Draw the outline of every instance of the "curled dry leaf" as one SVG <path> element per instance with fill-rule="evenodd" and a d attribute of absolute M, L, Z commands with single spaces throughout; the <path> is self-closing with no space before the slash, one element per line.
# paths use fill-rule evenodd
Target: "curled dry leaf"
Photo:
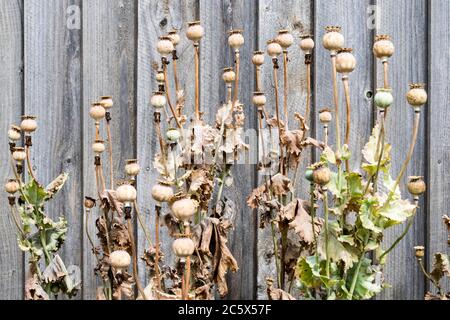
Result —
<path fill-rule="evenodd" d="M 280 173 L 279 173 L 274 176 L 273 176 L 271 180 L 271 184 L 270 188 L 274 195 L 278 196 L 282 195 L 286 195 L 287 193 L 292 191 L 292 187 L 290 179 Z"/>
<path fill-rule="evenodd" d="M 266 119 L 266 123 L 269 127 L 273 128 L 277 128 L 278 126 L 278 122 L 276 117 L 274 117 L 276 116 L 272 117 L 268 119 Z M 280 119 L 280 127 L 284 127 L 285 126 L 284 122 Z"/>
<path fill-rule="evenodd" d="M 250 208 L 255 209 L 259 207 L 261 202 L 267 200 L 267 188 L 266 184 L 264 184 L 253 190 L 247 200 L 247 204 Z"/>
<path fill-rule="evenodd" d="M 310 244 L 314 242 L 314 238 L 319 235 L 323 222 L 322 218 L 314 218 L 314 232 L 313 234 L 312 218 L 305 209 L 305 207 L 310 206 L 308 202 L 303 200 L 297 199 L 296 201 L 292 202 L 288 205 L 288 213 L 289 217 L 294 216 L 292 221 L 289 224 L 290 227 L 294 229 L 295 233 L 297 233 L 301 240 L 302 241 Z"/>
<path fill-rule="evenodd" d="M 121 215 L 122 213 L 123 204 L 117 200 L 116 191 L 114 190 L 106 190 L 101 193 L 101 201 L 102 205 L 101 207 L 105 209 L 111 209 Z"/>
<path fill-rule="evenodd" d="M 52 199 L 56 193 L 60 190 L 61 190 L 68 178 L 68 174 L 66 173 L 62 173 L 46 187 L 47 199 Z"/>
<path fill-rule="evenodd" d="M 450 277 L 450 268 L 449 259 L 447 255 L 442 253 L 436 253 L 434 256 L 433 270 L 431 271 L 430 275 L 436 282 L 440 282 L 443 277 Z"/>
<path fill-rule="evenodd" d="M 266 278 L 267 289 L 268 299 L 271 300 L 296 300 L 293 296 L 286 292 L 280 289 L 276 288 L 273 287 L 273 279 L 269 278 L 267 280 Z"/>
<path fill-rule="evenodd" d="M 300 130 L 286 130 L 282 133 L 281 137 L 281 141 L 282 143 L 286 148 L 290 155 L 296 159 L 300 156 L 302 149 L 302 142 L 304 133 Z"/>
<path fill-rule="evenodd" d="M 49 300 L 49 296 L 48 295 L 41 286 L 37 274 L 32 274 L 34 275 L 29 276 L 26 282 L 25 283 L 25 300 Z"/>

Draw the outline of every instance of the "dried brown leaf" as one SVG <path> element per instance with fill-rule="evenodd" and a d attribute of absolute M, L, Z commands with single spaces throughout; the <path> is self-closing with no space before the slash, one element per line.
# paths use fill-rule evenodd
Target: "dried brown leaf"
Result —
<path fill-rule="evenodd" d="M 273 287 L 273 279 L 268 278 L 267 280 L 266 278 L 268 299 L 271 300 L 296 300 L 293 296 L 286 292 L 280 289 L 276 288 Z"/>
<path fill-rule="evenodd" d="M 282 195 L 286 195 L 288 192 L 292 191 L 292 187 L 290 179 L 280 173 L 279 173 L 272 177 L 271 182 L 271 191 L 272 191 L 274 195 L 278 196 Z"/>
<path fill-rule="evenodd" d="M 301 240 L 302 241 L 310 244 L 314 242 L 314 236 L 312 224 L 312 218 L 305 209 L 309 202 L 303 200 L 297 199 L 296 201 L 292 202 L 288 205 L 290 210 L 290 214 L 292 215 L 292 207 L 294 207 L 293 211 L 295 215 L 293 221 L 289 223 L 289 226 L 294 229 L 295 233 L 297 233 Z M 322 222 L 320 218 L 316 218 L 314 221 L 314 231 L 316 236 L 320 233 Z"/>
<path fill-rule="evenodd" d="M 102 208 L 111 209 L 115 211 L 121 216 L 122 212 L 123 204 L 119 201 L 117 200 L 116 191 L 114 190 L 106 190 L 101 193 L 101 196 Z"/>
<path fill-rule="evenodd" d="M 29 276 L 25 283 L 25 300 L 49 300 L 49 296 L 48 295 L 41 286 L 37 274 L 32 274 L 34 275 Z"/>

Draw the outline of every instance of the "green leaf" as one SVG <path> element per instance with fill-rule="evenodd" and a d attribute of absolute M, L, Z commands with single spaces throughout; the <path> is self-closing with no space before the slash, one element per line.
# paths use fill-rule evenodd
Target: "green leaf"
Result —
<path fill-rule="evenodd" d="M 384 230 L 375 224 L 376 218 L 375 206 L 377 206 L 378 202 L 376 198 L 372 197 L 373 198 L 364 199 L 360 208 L 359 212 L 358 217 L 361 223 L 362 227 L 368 230 L 372 231 L 376 233 L 380 233 Z"/>
<path fill-rule="evenodd" d="M 341 160 L 349 160 L 351 157 L 351 151 L 349 150 L 349 146 L 345 144 L 344 144 L 341 149 Z"/>
<path fill-rule="evenodd" d="M 378 162 L 380 155 L 380 150 L 377 150 L 377 146 L 381 149 L 381 141 L 379 145 L 378 143 L 380 136 L 380 125 L 376 124 L 373 129 L 369 140 L 362 150 L 362 154 L 365 161 L 362 165 L 363 170 L 367 172 L 370 176 L 371 175 L 375 174 L 377 168 Z M 382 154 L 383 152 L 382 158 L 380 163 L 380 167 L 383 168 L 389 167 L 390 163 L 391 155 L 391 145 L 385 142 Z"/>
<path fill-rule="evenodd" d="M 320 160 L 323 162 L 325 162 L 331 164 L 336 164 L 336 159 L 335 154 L 332 149 L 328 146 L 326 146 L 321 156 Z"/>
<path fill-rule="evenodd" d="M 362 183 L 362 178 L 360 174 L 352 172 L 353 173 L 349 173 L 346 177 L 348 186 L 348 190 L 352 198 L 361 198 L 363 194 L 364 191 Z"/>
<path fill-rule="evenodd" d="M 24 188 L 24 193 L 30 203 L 36 207 L 40 207 L 41 206 L 48 195 L 45 189 L 40 185 L 33 179 L 31 179 L 31 180 Z"/>
<path fill-rule="evenodd" d="M 381 291 L 381 285 L 376 284 L 375 280 L 376 276 L 376 271 L 372 268 L 370 259 L 364 257 L 361 264 L 356 280 L 356 283 L 352 298 L 356 300 L 369 299 Z M 347 281 L 346 285 L 348 289 L 351 287 L 352 280 L 357 268 L 356 264 L 348 273 Z"/>
<path fill-rule="evenodd" d="M 345 243 L 341 243 L 338 239 L 337 235 L 329 229 L 328 242 L 328 252 L 330 260 L 337 263 L 341 261 L 344 265 L 344 271 L 352 267 L 354 263 L 358 261 L 358 253 L 356 249 Z M 322 232 L 319 238 L 319 242 L 317 250 L 320 257 L 324 260 L 326 259 L 326 251 L 325 232 Z"/>
<path fill-rule="evenodd" d="M 407 200 L 397 199 L 399 200 L 393 200 L 382 206 L 379 210 L 379 214 L 388 220 L 384 223 L 384 227 L 387 228 L 404 222 L 415 213 L 416 206 L 412 204 Z"/>

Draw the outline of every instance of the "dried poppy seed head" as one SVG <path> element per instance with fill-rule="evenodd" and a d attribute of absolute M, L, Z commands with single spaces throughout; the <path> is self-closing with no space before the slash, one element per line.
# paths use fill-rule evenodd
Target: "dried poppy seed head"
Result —
<path fill-rule="evenodd" d="M 170 201 L 174 194 L 172 187 L 167 184 L 163 182 L 159 182 L 159 183 L 152 187 L 151 194 L 154 200 L 161 203 Z"/>
<path fill-rule="evenodd" d="M 34 132 L 37 128 L 38 126 L 36 121 L 37 117 L 35 116 L 29 115 L 26 115 L 22 116 L 22 121 L 20 127 L 22 131 L 26 133 L 30 133 Z"/>
<path fill-rule="evenodd" d="M 184 197 L 184 198 L 175 201 L 171 203 L 170 207 L 173 215 L 176 218 L 180 221 L 188 221 L 195 213 L 197 211 L 198 205 L 197 201 L 193 200 L 194 199 Z"/>
<path fill-rule="evenodd" d="M 157 43 L 157 50 L 159 54 L 163 57 L 166 57 L 171 54 L 174 50 L 174 46 L 172 42 L 170 37 L 166 36 L 161 36 L 160 38 L 159 36 L 159 41 Z"/>
<path fill-rule="evenodd" d="M 182 259 L 186 258 L 190 256 L 194 253 L 195 247 L 193 240 L 187 237 L 183 237 L 177 239 L 173 241 L 172 247 L 174 254 L 178 257 Z"/>
<path fill-rule="evenodd" d="M 394 54 L 395 50 L 394 44 L 392 43 L 391 38 L 389 35 L 380 35 L 376 36 L 375 41 L 373 48 L 373 52 L 376 57 L 380 59 L 384 62 Z"/>
<path fill-rule="evenodd" d="M 113 100 L 112 96 L 101 96 L 100 99 L 100 103 L 104 108 L 106 110 L 111 109 L 113 106 Z"/>
<path fill-rule="evenodd" d="M 289 33 L 289 31 L 285 29 L 277 31 L 279 32 L 275 40 L 279 43 L 281 47 L 285 50 L 291 46 L 293 44 L 294 40 L 294 39 L 291 33 Z"/>
<path fill-rule="evenodd" d="M 93 119 L 96 121 L 98 121 L 105 117 L 106 111 L 101 102 L 96 102 L 92 103 L 89 113 L 92 119 Z"/>
<path fill-rule="evenodd" d="M 109 261 L 111 266 L 116 269 L 117 272 L 121 272 L 124 269 L 128 268 L 131 263 L 131 258 L 127 251 L 121 250 L 116 250 L 111 253 L 109 257 Z"/>
<path fill-rule="evenodd" d="M 422 195 L 426 190 L 426 185 L 424 181 L 422 176 L 412 176 L 407 179 L 409 180 L 407 184 L 408 191 L 413 195 L 416 196 Z"/>
<path fill-rule="evenodd" d="M 344 74 L 347 74 L 353 72 L 356 66 L 356 60 L 353 54 L 352 55 L 353 49 L 349 48 L 342 48 L 338 50 L 338 52 L 336 60 L 336 68 L 337 72 Z"/>
<path fill-rule="evenodd" d="M 21 128 L 15 125 L 11 125 L 9 130 L 8 131 L 8 136 L 9 140 L 15 142 L 21 139 Z"/>
<path fill-rule="evenodd" d="M 188 22 L 188 27 L 186 33 L 187 38 L 195 43 L 198 43 L 204 35 L 204 28 L 201 26 L 200 21 L 195 21 L 193 22 Z"/>
<path fill-rule="evenodd" d="M 95 206 L 96 202 L 96 200 L 90 197 L 88 197 L 86 196 L 84 201 L 84 205 L 87 209 L 91 209 Z"/>
<path fill-rule="evenodd" d="M 128 159 L 124 161 L 126 162 L 125 169 L 125 173 L 129 176 L 133 177 L 137 176 L 140 172 L 141 169 L 138 163 L 137 159 Z"/>
<path fill-rule="evenodd" d="M 16 193 L 20 188 L 20 186 L 16 179 L 8 179 L 8 180 L 5 185 L 4 188 L 6 192 L 12 195 Z"/>
<path fill-rule="evenodd" d="M 104 152 L 106 148 L 103 140 L 99 139 L 96 139 L 93 144 L 92 146 L 92 150 L 97 154 L 100 154 Z"/>
<path fill-rule="evenodd" d="M 419 108 L 427 103 L 428 97 L 427 93 L 425 89 L 425 84 L 421 83 L 413 83 L 409 85 L 410 89 L 406 95 L 407 100 L 410 105 L 413 106 L 416 110 L 420 110 Z"/>
<path fill-rule="evenodd" d="M 300 49 L 306 54 L 311 54 L 315 46 L 315 43 L 311 35 L 302 35 L 301 38 L 300 45 Z"/>
<path fill-rule="evenodd" d="M 326 108 L 319 111 L 319 119 L 322 124 L 327 124 L 331 122 L 332 120 L 332 115 L 330 109 Z"/>
<path fill-rule="evenodd" d="M 262 92 L 254 92 L 253 97 L 253 104 L 258 107 L 261 107 L 265 105 L 267 101 L 265 94 Z"/>
<path fill-rule="evenodd" d="M 252 62 L 255 66 L 260 66 L 264 64 L 264 52 L 262 51 L 256 51 L 253 53 Z"/>
<path fill-rule="evenodd" d="M 283 50 L 280 44 L 274 40 L 273 39 L 268 41 L 267 42 L 267 52 L 270 57 L 274 59 L 275 58 L 281 54 Z"/>
<path fill-rule="evenodd" d="M 25 148 L 21 147 L 15 147 L 13 153 L 13 159 L 19 163 L 26 159 L 26 155 Z"/>
<path fill-rule="evenodd" d="M 328 184 L 331 178 L 331 173 L 328 167 L 327 167 L 322 164 L 320 164 L 315 167 L 313 171 L 313 181 L 317 184 L 321 186 L 324 186 Z"/>
<path fill-rule="evenodd" d="M 229 46 L 236 50 L 239 50 L 241 46 L 245 43 L 245 40 L 243 36 L 243 31 L 239 29 L 232 29 L 234 30 L 230 30 L 229 33 L 228 42 Z"/>
<path fill-rule="evenodd" d="M 328 26 L 325 28 L 326 32 L 323 38 L 323 44 L 324 48 L 334 53 L 343 47 L 345 42 L 344 36 L 340 33 L 341 31 L 341 27 L 335 26 Z"/>
<path fill-rule="evenodd" d="M 224 68 L 223 71 L 222 77 L 225 82 L 225 83 L 229 84 L 235 81 L 236 77 L 236 75 L 232 68 L 228 67 L 229 68 Z"/>
<path fill-rule="evenodd" d="M 175 29 L 173 29 L 168 32 L 168 37 L 171 41 L 174 47 L 175 47 L 180 43 L 180 39 L 181 40 L 177 30 Z"/>
<path fill-rule="evenodd" d="M 156 81 L 162 84 L 163 83 L 165 82 L 164 72 L 162 70 L 158 70 L 156 76 Z"/>
<path fill-rule="evenodd" d="M 423 258 L 425 254 L 425 247 L 423 246 L 415 246 L 414 249 L 415 253 L 415 257 L 419 259 Z"/>
<path fill-rule="evenodd" d="M 165 106 L 167 102 L 166 98 L 165 93 L 158 91 L 159 92 L 154 92 L 153 97 L 152 95 L 151 102 L 152 106 L 156 109 L 161 109 Z"/>

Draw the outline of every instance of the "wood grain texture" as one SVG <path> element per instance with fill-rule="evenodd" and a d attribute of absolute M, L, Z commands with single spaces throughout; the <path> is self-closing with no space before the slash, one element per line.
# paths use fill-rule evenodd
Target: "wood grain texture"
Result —
<path fill-rule="evenodd" d="M 0 75 L 0 131 L 2 135 L 0 142 L 0 162 L 3 168 L 0 172 L 0 180 L 3 184 L 6 179 L 12 177 L 12 173 L 9 168 L 9 151 L 8 139 L 4 135 L 8 130 L 11 124 L 20 124 L 20 117 L 23 107 L 23 1 L 0 0 L 0 7 L 0 60 L 3 66 Z M 16 228 L 8 212 L 7 195 L 2 191 L 0 198 L 1 203 L 0 218 L 0 241 L 2 245 L 0 252 L 0 281 L 1 285 L 0 296 L 1 300 L 23 299 L 23 254 L 17 246 Z"/>
<path fill-rule="evenodd" d="M 138 66 L 137 83 L 137 154 L 142 170 L 138 178 L 138 202 L 141 208 L 142 215 L 154 241 L 155 223 L 155 205 L 150 192 L 158 176 L 153 166 L 154 157 L 160 150 L 157 136 L 153 122 L 153 108 L 150 104 L 152 92 L 157 90 L 156 74 L 154 66 L 160 64 L 160 56 L 155 49 L 158 38 L 174 28 L 179 30 L 181 41 L 177 48 L 179 58 L 178 63 L 178 70 L 179 80 L 186 93 L 186 108 L 191 108 L 193 104 L 194 89 L 192 77 L 194 70 L 194 57 L 191 43 L 185 36 L 187 22 L 196 20 L 198 2 L 193 0 L 157 2 L 151 0 L 139 1 L 138 12 L 138 53 L 137 62 Z M 161 242 L 167 264 L 174 262 L 171 246 L 173 239 L 168 235 L 166 227 L 161 227 Z M 138 250 L 141 254 L 144 249 L 148 247 L 148 243 L 145 238 L 143 230 L 139 227 L 138 231 L 139 239 Z M 172 63 L 169 67 L 170 90 L 172 99 L 176 96 L 173 81 Z M 148 281 L 148 274 L 142 274 L 142 281 Z M 144 270 L 145 265 L 142 261 L 139 269 Z"/>
<path fill-rule="evenodd" d="M 313 33 L 312 12 L 312 1 L 308 0 L 279 2 L 266 0 L 261 0 L 259 4 L 258 31 L 258 49 L 265 51 L 267 41 L 274 38 L 280 29 L 288 29 L 294 37 L 295 41 L 289 50 L 288 77 L 288 108 L 290 129 L 297 129 L 293 115 L 297 112 L 304 116 L 306 109 L 306 98 L 307 94 L 306 81 L 306 68 L 304 62 L 304 55 L 298 46 L 300 35 Z M 258 229 L 258 238 L 257 253 L 258 259 L 257 290 L 258 298 L 267 300 L 266 285 L 266 278 L 269 276 L 276 279 L 273 244 L 270 228 Z M 270 115 L 275 116 L 275 89 L 273 77 L 273 64 L 270 58 L 266 55 L 265 63 L 262 67 L 261 82 L 267 97 L 267 111 Z M 308 185 L 304 184 L 303 174 L 305 167 L 312 162 L 312 153 L 308 151 L 303 154 L 304 160 L 299 172 L 297 188 L 297 196 L 303 199 L 307 198 Z M 279 102 L 282 109 L 284 88 L 282 68 L 284 64 L 280 55 L 280 68 L 278 74 L 280 95 Z M 313 108 L 310 114 L 311 123 L 314 123 Z M 266 134 L 265 139 L 266 143 L 270 140 Z M 309 135 L 315 135 L 312 130 Z M 262 177 L 259 177 L 262 184 Z"/>
<path fill-rule="evenodd" d="M 136 56 L 136 35 L 135 14 L 137 10 L 136 1 L 126 0 L 113 1 L 109 0 L 85 0 L 82 7 L 83 19 L 82 33 L 83 39 L 83 97 L 82 104 L 83 138 L 83 173 L 84 195 L 95 197 L 94 155 L 91 148 L 94 138 L 94 122 L 89 116 L 89 104 L 97 100 L 101 95 L 112 95 L 115 103 L 111 112 L 112 116 L 111 127 L 112 131 L 115 181 L 121 178 L 125 178 L 123 171 L 125 160 L 136 156 L 135 150 L 136 136 L 135 78 Z M 95 299 L 96 288 L 99 283 L 93 272 L 95 264 L 95 259 L 85 235 L 83 235 L 83 267 L 84 299 Z M 97 212 L 93 212 L 89 228 L 91 235 L 95 235 L 94 221 L 97 217 Z M 108 178 L 109 162 L 105 151 L 102 161 L 105 165 L 105 174 Z M 102 138 L 106 140 L 106 133 L 102 130 Z"/>
<path fill-rule="evenodd" d="M 67 27 L 66 9 L 72 5 L 79 7 L 81 1 L 55 0 L 44 2 L 36 0 L 27 0 L 24 8 L 25 72 L 25 114 L 35 115 L 38 119 L 39 128 L 33 136 L 32 161 L 38 181 L 45 186 L 63 172 L 68 173 L 69 179 L 62 190 L 58 194 L 56 198 L 47 205 L 46 212 L 52 219 L 57 220 L 59 216 L 65 216 L 69 226 L 65 242 L 60 253 L 67 268 L 77 267 L 76 272 L 80 271 L 82 259 L 82 253 L 80 249 L 82 220 L 82 175 L 81 138 L 82 132 L 80 112 L 81 102 L 81 30 L 72 30 Z M 76 298 L 82 297 L 80 292 Z"/>
<path fill-rule="evenodd" d="M 429 55 L 428 70 L 429 83 L 428 126 L 428 185 L 427 212 L 421 213 L 427 216 L 426 242 L 428 246 L 428 264 L 431 268 L 434 253 L 439 252 L 450 254 L 447 242 L 448 232 L 442 222 L 442 215 L 449 215 L 450 209 L 450 204 L 447 199 L 450 192 L 450 136 L 448 130 L 445 130 L 450 122 L 450 111 L 447 107 L 450 102 L 450 84 L 448 79 L 450 67 L 450 41 L 448 35 L 450 31 L 450 24 L 448 18 L 450 11 L 450 2 L 443 0 L 429 1 L 429 28 L 428 32 L 429 46 L 428 51 Z M 448 278 L 443 287 L 449 292 L 450 286 Z"/>
<path fill-rule="evenodd" d="M 414 113 L 405 98 L 409 83 L 427 82 L 427 8 L 426 1 L 420 0 L 407 0 L 397 1 L 377 0 L 381 16 L 378 34 L 391 34 L 396 48 L 396 52 L 390 61 L 390 79 L 394 94 L 394 103 L 389 113 L 386 125 L 388 141 L 392 144 L 392 176 L 397 175 L 403 162 L 411 140 Z M 394 287 L 384 291 L 379 299 L 423 299 L 423 277 L 416 264 L 413 249 L 414 245 L 423 244 L 425 239 L 426 212 L 425 214 L 426 202 L 421 198 L 420 207 L 416 216 L 414 226 L 400 244 L 389 255 L 385 271 L 385 281 Z M 425 128 L 427 119 L 428 109 L 425 105 L 423 109 L 418 141 L 413 156 L 401 185 L 402 194 L 406 197 L 410 197 L 405 188 L 408 176 L 426 174 L 427 169 Z M 386 232 L 385 237 L 386 248 L 400 235 L 404 228 L 402 224 Z M 382 65 L 377 64 L 379 87 L 382 83 Z"/>
<path fill-rule="evenodd" d="M 226 0 L 216 1 L 200 0 L 200 19 L 206 31 L 200 48 L 201 60 L 201 94 L 200 99 L 201 107 L 205 112 L 205 119 L 212 123 L 217 110 L 226 99 L 225 85 L 221 78 L 223 68 L 233 65 L 233 53 L 229 47 L 227 41 L 228 37 L 227 32 L 231 29 L 243 29 L 246 42 L 240 50 L 241 57 L 239 99 L 245 106 L 247 141 L 252 147 L 249 153 L 250 157 L 257 154 L 255 148 L 257 144 L 255 131 L 256 127 L 256 114 L 251 103 L 254 79 L 251 61 L 251 54 L 255 49 L 256 27 L 256 1 L 234 1 Z M 256 252 L 256 217 L 246 205 L 246 198 L 254 187 L 256 182 L 254 178 L 255 166 L 241 161 L 233 169 L 234 184 L 223 195 L 236 203 L 236 215 L 233 229 L 230 234 L 230 248 L 239 265 L 239 272 L 228 276 L 229 291 L 228 299 L 253 299 L 255 295 L 256 268 L 254 259 Z"/>

